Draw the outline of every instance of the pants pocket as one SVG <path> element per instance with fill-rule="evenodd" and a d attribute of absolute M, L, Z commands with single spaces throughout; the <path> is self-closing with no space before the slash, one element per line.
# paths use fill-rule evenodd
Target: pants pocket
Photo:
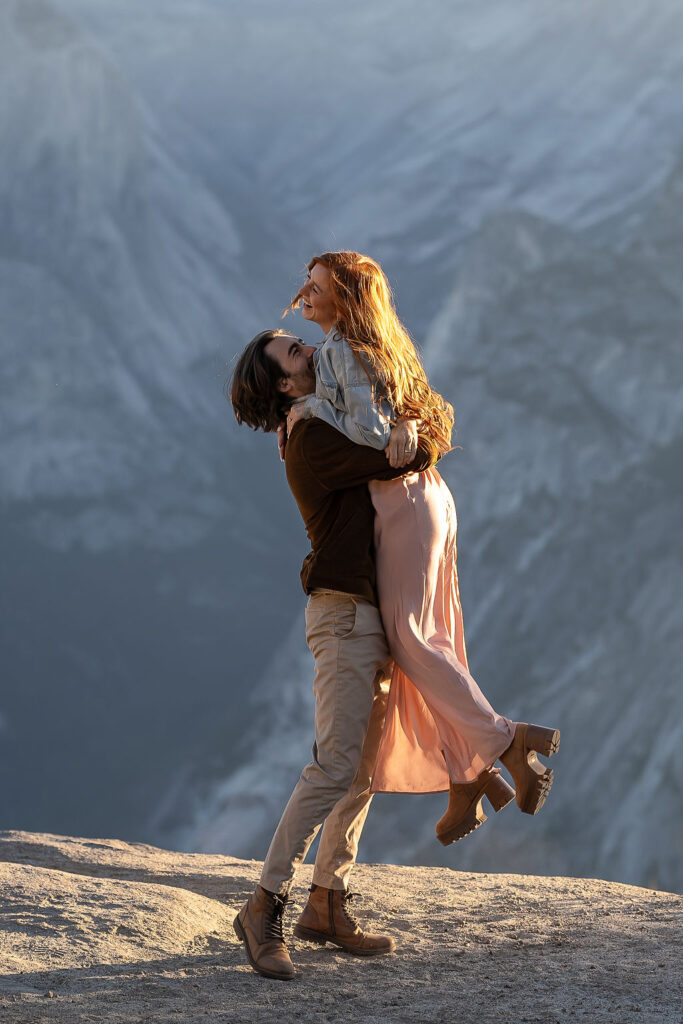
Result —
<path fill-rule="evenodd" d="M 357 611 L 357 602 L 350 598 L 343 602 L 340 602 L 335 610 L 333 629 L 333 635 L 338 638 L 342 638 L 350 635 L 355 628 Z"/>

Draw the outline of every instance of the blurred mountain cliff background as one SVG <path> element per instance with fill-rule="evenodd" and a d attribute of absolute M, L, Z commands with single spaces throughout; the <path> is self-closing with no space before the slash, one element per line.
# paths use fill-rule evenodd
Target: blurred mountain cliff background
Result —
<path fill-rule="evenodd" d="M 683 737 L 683 573 L 681 545 L 683 482 L 683 2 L 495 0 L 484 7 L 468 2 L 333 4 L 167 0 L 1 0 L 0 5 L 0 230 L 2 617 L 0 712 L 1 827 L 129 839 L 260 858 L 312 741 L 312 662 L 305 646 L 299 567 L 308 545 L 272 439 L 237 428 L 223 391 L 234 357 L 257 330 L 276 325 L 312 253 L 350 247 L 378 257 L 395 288 L 400 313 L 422 350 L 432 383 L 455 404 L 458 448 L 441 464 L 458 506 L 461 586 L 471 670 L 499 712 L 563 728 L 553 793 L 537 819 L 509 809 L 465 841 L 443 851 L 432 834 L 446 797 L 377 797 L 364 834 L 360 858 L 511 872 L 588 875 L 670 889 L 683 887 L 683 786 L 675 765 Z M 318 333 L 294 316 L 284 323 L 313 343 Z"/>

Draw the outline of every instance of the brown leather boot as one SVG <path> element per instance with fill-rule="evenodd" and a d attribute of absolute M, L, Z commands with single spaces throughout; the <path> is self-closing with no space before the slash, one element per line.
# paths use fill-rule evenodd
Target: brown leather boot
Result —
<path fill-rule="evenodd" d="M 437 837 L 443 845 L 447 845 L 468 835 L 486 821 L 487 817 L 483 810 L 482 802 L 485 795 L 495 811 L 499 811 L 511 801 L 515 795 L 515 790 L 499 775 L 499 769 L 486 769 L 472 783 L 457 783 L 451 782 L 448 808 L 436 826 Z"/>
<path fill-rule="evenodd" d="M 270 893 L 258 884 L 256 889 L 234 920 L 234 928 L 239 938 L 243 941 L 247 957 L 254 970 L 266 977 L 283 980 L 289 980 L 294 976 L 295 972 L 285 944 L 282 928 L 282 918 L 288 898 Z"/>
<path fill-rule="evenodd" d="M 558 751 L 560 743 L 560 731 L 524 723 L 516 723 L 514 740 L 509 748 L 501 755 L 500 760 L 510 773 L 515 784 L 517 804 L 524 813 L 536 814 L 544 804 L 552 785 L 553 771 L 547 768 L 538 758 L 538 752 L 548 757 Z"/>
<path fill-rule="evenodd" d="M 329 889 L 315 885 L 311 886 L 308 902 L 294 929 L 294 936 L 324 945 L 328 941 L 351 953 L 362 956 L 370 956 L 392 952 L 395 948 L 395 942 L 390 936 L 365 933 L 357 922 L 349 912 L 348 904 L 354 894 L 345 890 Z"/>

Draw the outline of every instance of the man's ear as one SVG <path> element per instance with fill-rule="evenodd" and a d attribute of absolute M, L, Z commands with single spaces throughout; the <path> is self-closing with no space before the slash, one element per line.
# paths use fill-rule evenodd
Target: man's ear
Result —
<path fill-rule="evenodd" d="M 290 393 L 292 386 L 291 378 L 287 377 L 281 377 L 278 382 L 278 390 L 283 393 Z"/>

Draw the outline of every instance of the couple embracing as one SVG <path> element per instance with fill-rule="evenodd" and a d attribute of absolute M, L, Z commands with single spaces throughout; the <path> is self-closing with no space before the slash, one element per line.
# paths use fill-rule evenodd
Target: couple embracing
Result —
<path fill-rule="evenodd" d="M 434 465 L 451 447 L 453 408 L 431 388 L 415 348 L 394 309 L 389 285 L 380 266 L 367 256 L 345 250 L 313 257 L 304 284 L 290 305 L 326 334 L 317 350 L 286 331 L 263 331 L 250 342 L 235 365 L 230 396 L 238 422 L 279 434 L 287 478 L 305 524 L 311 546 L 300 575 L 307 595 L 306 637 L 315 661 L 315 737 L 312 760 L 303 770 L 273 836 L 256 889 L 234 921 L 252 968 L 265 976 L 285 980 L 295 975 L 283 933 L 283 915 L 295 873 L 322 825 L 308 902 L 293 931 L 297 937 L 367 956 L 393 951 L 391 937 L 366 933 L 350 912 L 348 882 L 373 792 L 449 792 L 449 804 L 435 831 L 444 846 L 465 837 L 485 821 L 484 796 L 496 812 L 515 798 L 520 810 L 533 815 L 544 805 L 553 774 L 538 758 L 558 750 L 560 731 L 511 721 L 495 712 L 468 670 L 456 564 L 456 514 L 453 498 Z M 509 771 L 514 788 L 500 776 L 497 760 Z"/>

